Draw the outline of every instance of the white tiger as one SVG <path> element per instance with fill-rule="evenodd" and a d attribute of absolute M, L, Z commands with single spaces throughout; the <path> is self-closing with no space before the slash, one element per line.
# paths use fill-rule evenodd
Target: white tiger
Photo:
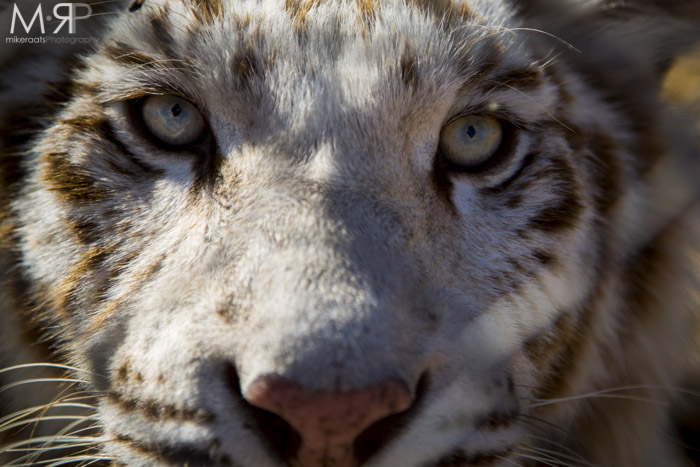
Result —
<path fill-rule="evenodd" d="M 77 36 L 95 39 L 86 43 L 5 45 L 0 83 L 1 267 L 0 350 L 0 462 L 7 466 L 48 465 L 304 467 L 543 466 L 691 466 L 698 462 L 700 416 L 698 394 L 700 285 L 700 159 L 691 125 L 660 102 L 659 92 L 665 68 L 698 37 L 697 2 L 486 0 L 134 0 L 91 3 L 92 18 L 76 21 Z M 4 2 L 3 27 L 19 14 L 26 20 L 42 4 L 44 14 L 58 2 Z"/>

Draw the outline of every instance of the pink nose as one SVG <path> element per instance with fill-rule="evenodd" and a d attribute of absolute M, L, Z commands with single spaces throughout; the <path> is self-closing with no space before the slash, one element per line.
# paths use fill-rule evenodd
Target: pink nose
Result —
<path fill-rule="evenodd" d="M 289 460 L 294 467 L 352 467 L 358 464 L 353 449 L 353 443 L 364 430 L 374 423 L 390 415 L 406 410 L 412 404 L 412 397 L 405 384 L 394 379 L 378 383 L 362 389 L 346 392 L 328 391 L 311 391 L 277 375 L 266 375 L 258 378 L 252 383 L 246 392 L 245 398 L 250 404 L 274 413 L 282 418 L 294 428 L 301 437 L 301 444 L 294 459 Z"/>

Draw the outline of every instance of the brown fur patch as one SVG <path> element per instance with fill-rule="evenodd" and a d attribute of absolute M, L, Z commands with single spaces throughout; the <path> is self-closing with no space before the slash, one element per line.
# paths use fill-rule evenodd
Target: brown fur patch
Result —
<path fill-rule="evenodd" d="M 407 0 L 407 2 L 425 13 L 432 18 L 435 23 L 449 23 L 455 21 L 459 22 L 472 20 L 473 16 L 466 2 L 460 2 L 456 4 L 451 0 Z"/>
<path fill-rule="evenodd" d="M 414 88 L 418 86 L 419 80 L 417 69 L 417 60 L 414 54 L 407 46 L 404 50 L 401 56 L 399 66 L 401 79 L 406 86 L 410 88 Z"/>
<path fill-rule="evenodd" d="M 302 32 L 305 28 L 306 17 L 311 9 L 326 0 L 285 0 L 285 8 L 293 22 L 296 32 Z"/>
<path fill-rule="evenodd" d="M 144 380 L 142 373 L 134 371 L 130 361 L 127 361 L 120 366 L 116 373 L 116 376 L 113 381 L 121 385 L 126 385 L 129 381 L 133 381 L 138 384 L 142 384 Z"/>
<path fill-rule="evenodd" d="M 555 321 L 552 327 L 528 341 L 524 346 L 525 354 L 537 367 L 538 385 L 535 397 L 545 400 L 562 396 L 567 390 L 571 381 L 570 376 L 575 372 L 586 342 L 586 330 L 592 314 L 589 308 L 580 314 L 576 312 L 564 313 Z"/>
<path fill-rule="evenodd" d="M 132 371 L 130 362 L 127 361 L 120 366 L 116 373 L 116 377 L 115 377 L 114 381 L 120 384 L 124 384 L 127 382 Z"/>
<path fill-rule="evenodd" d="M 204 25 L 212 24 L 216 19 L 224 17 L 224 5 L 222 0 L 189 0 L 193 5 L 191 10 L 196 21 Z"/>
<path fill-rule="evenodd" d="M 121 42 L 119 42 L 112 44 L 104 45 L 102 52 L 106 57 L 115 62 L 122 65 L 131 67 L 133 66 L 146 67 L 155 63 L 156 59 L 152 57 L 136 51 L 126 44 Z"/>
<path fill-rule="evenodd" d="M 228 324 L 232 324 L 236 322 L 240 317 L 239 311 L 237 307 L 228 301 L 217 306 L 216 313 Z"/>
<path fill-rule="evenodd" d="M 545 82 L 541 68 L 523 68 L 510 70 L 505 73 L 489 78 L 489 82 L 493 83 L 496 89 L 501 88 L 512 89 L 523 92 L 529 91 L 533 91 L 542 86 Z"/>
<path fill-rule="evenodd" d="M 44 154 L 42 160 L 46 164 L 42 174 L 42 180 L 47 183 L 49 189 L 58 193 L 64 201 L 83 203 L 102 201 L 108 197 L 108 193 L 104 188 L 100 187 L 98 181 L 89 175 L 86 169 L 70 162 L 68 154 L 59 152 Z"/>
<path fill-rule="evenodd" d="M 73 266 L 69 275 L 51 289 L 50 295 L 52 305 L 57 317 L 61 320 L 67 320 L 74 314 L 78 305 L 75 300 L 79 294 L 83 295 L 86 293 L 79 290 L 84 287 L 84 283 L 89 283 L 84 279 L 98 268 L 106 259 L 110 252 L 108 249 L 100 247 L 92 247 L 82 254 Z"/>
<path fill-rule="evenodd" d="M 59 124 L 71 127 L 75 130 L 81 133 L 89 133 L 93 135 L 100 136 L 102 135 L 101 130 L 107 123 L 105 119 L 101 117 L 89 116 L 81 116 L 64 119 L 58 121 Z"/>
<path fill-rule="evenodd" d="M 365 24 L 369 23 L 375 20 L 376 16 L 376 11 L 378 4 L 380 0 L 358 0 L 357 5 L 359 9 L 360 13 L 361 19 Z"/>
<path fill-rule="evenodd" d="M 133 277 L 133 286 L 123 295 L 106 303 L 96 315 L 92 316 L 89 324 L 86 329 L 87 334 L 95 332 L 105 326 L 125 302 L 126 298 L 130 296 L 155 274 L 159 271 L 161 267 L 166 255 L 162 255 L 160 258 L 145 268 L 135 273 Z M 131 264 L 138 256 L 138 252 L 127 253 L 116 265 L 111 265 L 110 269 L 107 273 L 107 282 L 115 282 L 120 276 L 129 264 Z"/>
<path fill-rule="evenodd" d="M 13 245 L 16 240 L 16 230 L 17 224 L 16 220 L 12 218 L 9 212 L 2 212 L 0 215 L 0 248 L 9 248 Z"/>

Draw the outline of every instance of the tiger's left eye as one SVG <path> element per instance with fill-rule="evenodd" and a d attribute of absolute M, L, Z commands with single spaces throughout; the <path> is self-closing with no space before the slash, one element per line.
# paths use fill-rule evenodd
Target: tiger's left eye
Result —
<path fill-rule="evenodd" d="M 151 136 L 163 143 L 173 146 L 185 146 L 197 142 L 202 136 L 206 127 L 204 119 L 195 105 L 185 99 L 171 95 L 153 95 L 148 97 L 143 101 L 141 109 L 142 117 L 144 123 Z"/>
<path fill-rule="evenodd" d="M 466 169 L 479 167 L 497 153 L 502 144 L 504 131 L 502 123 L 493 117 L 477 115 L 468 115 L 454 120 L 446 125 L 442 130 L 440 135 L 439 148 L 444 158 L 449 162 L 455 165 Z"/>

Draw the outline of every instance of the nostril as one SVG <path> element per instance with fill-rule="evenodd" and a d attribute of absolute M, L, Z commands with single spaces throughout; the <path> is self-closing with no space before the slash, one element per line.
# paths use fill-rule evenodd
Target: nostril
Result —
<path fill-rule="evenodd" d="M 312 467 L 330 465 L 341 467 L 355 466 L 361 461 L 360 457 L 369 457 L 379 448 L 376 442 L 382 436 L 375 436 L 376 428 L 365 434 L 369 427 L 382 420 L 388 420 L 388 424 L 378 425 L 381 432 L 393 425 L 392 416 L 409 408 L 413 402 L 410 392 L 404 383 L 391 379 L 349 392 L 309 390 L 281 376 L 272 374 L 259 377 L 247 389 L 244 396 L 248 403 L 269 414 L 282 419 L 300 438 L 300 445 L 285 449 L 285 458 L 293 465 L 299 467 Z"/>
<path fill-rule="evenodd" d="M 267 410 L 261 409 L 249 404 L 242 395 L 238 373 L 231 363 L 226 365 L 226 382 L 238 403 L 240 408 L 244 411 L 248 422 L 246 426 L 257 432 L 262 442 L 266 444 L 271 452 L 279 454 L 283 458 L 294 458 L 301 444 L 301 438 L 297 432 L 283 419 L 279 416 Z"/>
<path fill-rule="evenodd" d="M 374 423 L 364 430 L 356 439 L 353 446 L 358 464 L 363 464 L 401 433 L 405 427 L 409 425 L 411 420 L 420 408 L 424 400 L 424 395 L 428 389 L 429 383 L 428 373 L 422 375 L 418 382 L 412 405 L 408 410 L 385 417 Z"/>

